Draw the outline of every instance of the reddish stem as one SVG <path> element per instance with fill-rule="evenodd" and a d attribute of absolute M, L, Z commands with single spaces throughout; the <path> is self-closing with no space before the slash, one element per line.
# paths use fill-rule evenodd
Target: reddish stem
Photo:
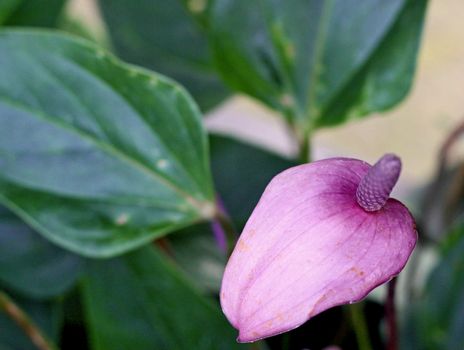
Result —
<path fill-rule="evenodd" d="M 41 350 L 57 350 L 56 346 L 50 342 L 37 326 L 25 312 L 4 292 L 0 290 L 0 311 L 4 311 L 22 330 L 36 347 Z"/>
<path fill-rule="evenodd" d="M 464 121 L 461 121 L 453 130 L 446 139 L 441 148 L 439 154 L 439 173 L 441 173 L 444 169 L 448 161 L 449 155 L 450 150 L 452 147 L 464 132 Z"/>
<path fill-rule="evenodd" d="M 398 334 L 396 317 L 395 300 L 395 293 L 397 278 L 393 278 L 388 284 L 387 300 L 385 306 L 385 313 L 387 321 L 387 329 L 388 337 L 387 350 L 398 350 Z"/>

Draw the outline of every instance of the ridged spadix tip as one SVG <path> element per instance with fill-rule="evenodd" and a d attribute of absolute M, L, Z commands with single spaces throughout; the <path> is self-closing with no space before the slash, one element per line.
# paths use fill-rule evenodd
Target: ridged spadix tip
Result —
<path fill-rule="evenodd" d="M 399 177 L 401 170 L 401 161 L 399 157 L 393 154 L 385 154 L 370 168 L 368 172 L 360 182 L 356 192 L 356 199 L 358 204 L 365 210 L 370 212 L 377 211 L 383 208 L 389 197 L 391 192 Z"/>

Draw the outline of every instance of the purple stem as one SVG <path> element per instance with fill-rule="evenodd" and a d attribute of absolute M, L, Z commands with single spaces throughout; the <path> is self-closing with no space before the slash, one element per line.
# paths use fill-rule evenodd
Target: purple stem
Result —
<path fill-rule="evenodd" d="M 231 220 L 226 209 L 222 200 L 218 194 L 216 194 L 216 204 L 217 212 L 215 218 L 211 222 L 211 227 L 218 246 L 221 250 L 223 252 L 230 255 L 235 244 L 235 242 L 238 236 L 234 228 Z"/>
<path fill-rule="evenodd" d="M 388 199 L 393 188 L 398 180 L 401 169 L 401 162 L 400 158 L 393 154 L 386 154 L 381 158 L 371 167 L 358 186 L 356 194 L 357 203 L 365 210 L 370 212 L 382 209 Z"/>
<path fill-rule="evenodd" d="M 210 224 L 217 244 L 221 251 L 225 254 L 227 251 L 227 240 L 225 232 L 220 223 L 218 219 L 214 219 Z"/>
<path fill-rule="evenodd" d="M 388 289 L 387 298 L 385 306 L 385 312 L 387 320 L 388 342 L 387 346 L 387 350 L 398 350 L 398 336 L 396 319 L 395 300 L 395 292 L 397 279 L 393 278 L 388 284 Z"/>

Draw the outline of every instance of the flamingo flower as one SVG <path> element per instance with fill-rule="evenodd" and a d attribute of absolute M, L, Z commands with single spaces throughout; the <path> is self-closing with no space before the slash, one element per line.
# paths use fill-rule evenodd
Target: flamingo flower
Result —
<path fill-rule="evenodd" d="M 246 225 L 227 264 L 223 278 L 220 297 L 223 311 L 233 326 L 239 330 L 238 342 L 251 342 L 296 328 L 312 317 L 331 307 L 361 300 L 374 288 L 390 280 L 403 269 L 416 243 L 417 237 L 414 220 L 408 210 L 403 204 L 389 196 L 400 174 L 401 162 L 397 156 L 387 153 L 373 166 L 359 160 L 344 158 L 333 158 L 293 167 L 279 174 L 269 183 Z"/>

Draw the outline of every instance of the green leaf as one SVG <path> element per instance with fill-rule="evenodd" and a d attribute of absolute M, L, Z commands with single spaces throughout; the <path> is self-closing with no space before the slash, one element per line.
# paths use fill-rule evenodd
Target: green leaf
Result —
<path fill-rule="evenodd" d="M 15 296 L 14 301 L 24 311 L 48 338 L 57 342 L 62 319 L 62 310 L 60 302 L 39 302 L 26 299 Z M 0 309 L 0 350 L 37 350 L 37 348 L 26 335 L 23 330 Z"/>
<path fill-rule="evenodd" d="M 211 10 L 210 27 L 211 39 L 217 66 L 230 86 L 259 99 L 271 107 L 282 112 L 291 122 L 307 130 L 312 128 L 338 124 L 348 119 L 392 107 L 406 95 L 411 85 L 427 0 L 401 0 L 360 2 L 356 0 L 299 0 L 290 2 L 282 0 L 265 0 L 252 2 L 244 0 L 215 0 Z"/>
<path fill-rule="evenodd" d="M 187 93 L 178 85 L 160 75 L 125 64 L 89 42 L 68 36 L 47 32 L 19 31 L 1 31 L 0 36 L 0 139 L 0 200 L 33 227 L 53 242 L 83 255 L 104 257 L 115 255 L 132 249 L 170 232 L 211 217 L 214 213 L 214 197 L 208 157 L 208 142 L 199 111 Z"/>
<path fill-rule="evenodd" d="M 65 4 L 66 0 L 2 0 L 2 4 L 5 1 L 7 5 L 14 3 L 14 7 L 10 7 L 11 9 L 5 19 L 3 24 L 10 26 L 25 26 L 48 27 L 55 27 Z M 2 10 L 3 4 L 0 7 L 0 23 L 2 23 Z"/>
<path fill-rule="evenodd" d="M 196 293 L 171 264 L 166 261 L 155 249 L 148 247 L 119 258 L 98 262 L 94 262 L 89 265 L 88 275 L 83 284 L 84 305 L 88 319 L 93 349 L 188 349 L 192 348 L 205 350 L 210 349 L 223 349 L 248 348 L 235 343 L 235 332 L 215 306 L 205 298 Z"/>
<path fill-rule="evenodd" d="M 200 24 L 205 21 L 202 15 L 197 22 L 194 16 L 206 12 L 207 0 L 181 0 L 163 1 L 141 0 L 136 1 L 116 0 L 99 0 L 100 7 L 115 48 L 118 55 L 127 61 L 153 69 L 177 80 L 186 87 L 203 109 L 211 108 L 227 96 L 227 92 L 217 76 L 212 66 L 205 33 Z"/>
<path fill-rule="evenodd" d="M 453 231 L 445 243 L 439 262 L 430 275 L 426 284 L 423 296 L 414 302 L 412 309 L 412 314 L 408 321 L 408 327 L 404 335 L 405 349 L 409 349 L 410 345 L 414 345 L 414 349 L 423 350 L 446 349 L 460 349 L 464 343 L 464 301 L 463 297 L 464 293 L 464 227 L 462 225 Z"/>
<path fill-rule="evenodd" d="M 22 294 L 32 298 L 46 298 L 56 296 L 64 292 L 74 285 L 82 269 L 82 259 L 53 245 L 39 235 L 11 213 L 0 207 L 0 283 Z"/>

